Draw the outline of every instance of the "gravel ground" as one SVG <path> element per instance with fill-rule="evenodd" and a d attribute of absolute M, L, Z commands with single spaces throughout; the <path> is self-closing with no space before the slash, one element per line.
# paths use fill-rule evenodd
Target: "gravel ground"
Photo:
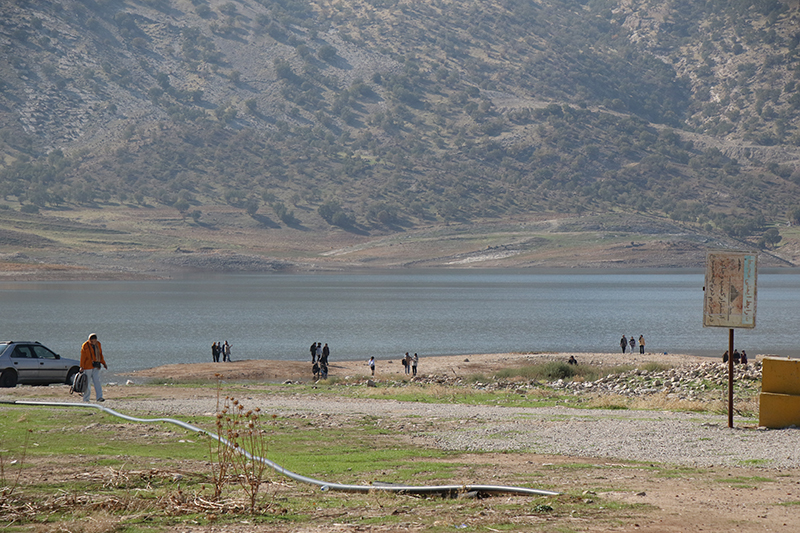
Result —
<path fill-rule="evenodd" d="M 511 451 L 643 461 L 699 467 L 722 466 L 748 466 L 772 469 L 797 468 L 800 464 L 800 432 L 796 429 L 772 430 L 758 429 L 756 420 L 734 417 L 734 428 L 728 428 L 727 416 L 653 411 L 601 410 L 585 410 L 560 407 L 538 408 L 514 408 L 452 404 L 428 404 L 387 400 L 368 400 L 299 396 L 254 395 L 240 399 L 247 408 L 259 407 L 267 413 L 318 419 L 321 424 L 342 423 L 338 418 L 376 416 L 385 426 L 403 426 L 416 439 L 422 439 L 443 449 L 471 451 Z M 179 415 L 206 415 L 216 412 L 216 398 L 161 399 L 108 401 L 105 406 L 136 416 L 165 417 Z M 422 421 L 436 421 L 443 429 L 422 428 Z"/>

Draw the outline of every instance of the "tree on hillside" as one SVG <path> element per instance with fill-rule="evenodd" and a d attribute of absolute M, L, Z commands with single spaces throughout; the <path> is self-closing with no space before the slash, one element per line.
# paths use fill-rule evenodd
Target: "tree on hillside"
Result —
<path fill-rule="evenodd" d="M 759 248 L 763 249 L 770 248 L 774 248 L 782 239 L 778 229 L 773 227 L 766 230 L 760 239 L 758 243 Z"/>
<path fill-rule="evenodd" d="M 254 197 L 250 197 L 245 203 L 245 209 L 247 213 L 251 217 L 255 215 L 258 210 L 260 206 L 260 203 L 258 199 Z"/>
<path fill-rule="evenodd" d="M 792 223 L 796 225 L 800 225 L 800 207 L 797 207 L 790 215 L 790 219 Z"/>
<path fill-rule="evenodd" d="M 177 209 L 182 218 L 185 219 L 186 216 L 190 207 L 190 205 L 188 201 L 184 199 L 178 199 L 172 206 Z"/>
<path fill-rule="evenodd" d="M 354 222 L 353 218 L 343 211 L 339 203 L 333 200 L 331 200 L 321 205 L 318 209 L 318 213 L 324 220 L 330 224 L 344 228 L 352 226 Z"/>

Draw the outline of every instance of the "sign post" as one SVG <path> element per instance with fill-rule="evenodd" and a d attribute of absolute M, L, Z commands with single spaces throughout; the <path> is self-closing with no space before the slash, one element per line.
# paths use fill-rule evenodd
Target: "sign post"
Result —
<path fill-rule="evenodd" d="M 752 252 L 730 251 L 708 251 L 706 261 L 703 327 L 729 327 L 728 367 L 729 371 L 728 390 L 728 426 L 733 428 L 733 422 L 734 328 L 754 328 L 756 321 L 757 271 L 757 254 Z"/>

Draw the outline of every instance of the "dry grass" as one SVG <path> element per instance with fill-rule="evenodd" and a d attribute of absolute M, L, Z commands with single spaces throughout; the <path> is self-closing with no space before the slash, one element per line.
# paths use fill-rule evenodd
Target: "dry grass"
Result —
<path fill-rule="evenodd" d="M 667 393 L 659 393 L 638 397 L 631 397 L 614 394 L 601 395 L 593 397 L 585 405 L 590 408 L 607 409 L 626 409 L 672 411 L 683 412 L 701 412 L 724 413 L 728 410 L 727 399 L 697 399 L 693 400 L 670 397 Z M 757 416 L 759 409 L 758 396 L 734 399 L 734 409 L 737 414 L 744 416 Z"/>
<path fill-rule="evenodd" d="M 31 531 L 35 533 L 111 533 L 119 531 L 122 522 L 130 519 L 125 517 L 114 516 L 104 511 L 100 511 L 89 516 L 74 517 L 70 519 L 53 524 L 35 524 L 31 527 Z"/>

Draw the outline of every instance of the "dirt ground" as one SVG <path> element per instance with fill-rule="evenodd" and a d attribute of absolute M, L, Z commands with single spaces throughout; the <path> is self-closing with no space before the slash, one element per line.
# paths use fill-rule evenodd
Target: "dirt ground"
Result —
<path fill-rule="evenodd" d="M 483 466 L 469 473 L 493 483 L 507 483 L 510 473 L 533 477 L 542 476 L 558 491 L 582 494 L 584 501 L 599 500 L 636 505 L 630 511 L 614 512 L 615 521 L 604 520 L 602 508 L 597 509 L 599 519 L 571 516 L 551 520 L 527 516 L 510 516 L 506 518 L 520 531 L 537 531 L 634 532 L 736 531 L 747 532 L 775 531 L 800 532 L 800 469 L 732 468 L 692 469 L 595 458 L 514 453 L 486 453 L 479 458 Z M 163 377 L 190 381 L 262 381 L 309 380 L 310 361 L 237 361 L 230 363 L 204 363 L 167 366 L 135 372 L 130 377 L 133 384 L 125 387 L 125 395 L 160 398 L 214 395 L 214 386 L 165 387 L 158 385 Z M 383 516 L 392 513 L 408 513 L 409 519 L 400 526 L 355 527 L 331 517 L 329 507 L 311 525 L 291 527 L 245 525 L 191 527 L 193 533 L 210 533 L 219 531 L 271 533 L 281 531 L 325 533 L 335 531 L 421 531 L 413 522 L 414 505 L 400 496 L 380 500 L 380 508 L 363 511 Z M 466 376 L 545 359 L 566 359 L 570 354 L 484 354 L 479 355 L 420 358 L 419 374 L 453 373 Z M 708 360 L 700 357 L 676 354 L 575 354 L 580 362 L 610 365 L 656 361 L 677 364 Z M 337 361 L 331 363 L 331 376 L 367 376 L 366 361 Z M 376 379 L 401 378 L 402 368 L 399 359 L 378 361 Z M 502 505 L 514 498 L 494 497 L 481 504 L 474 504 L 480 513 L 502 513 Z M 22 387 L 14 390 L 14 396 L 20 399 L 42 395 L 42 388 Z M 347 421 L 333 416 L 328 423 L 346 428 Z M 415 424 L 419 421 L 390 419 L 387 424 Z M 114 389 L 109 387 L 107 404 L 113 408 Z M 406 445 L 413 445 L 413 435 L 400 434 Z M 52 474 L 58 471 L 49 460 L 43 467 Z M 299 490 L 289 486 L 275 490 Z M 142 378 L 160 378 L 149 383 Z M 336 403 L 336 397 L 327 400 Z"/>

